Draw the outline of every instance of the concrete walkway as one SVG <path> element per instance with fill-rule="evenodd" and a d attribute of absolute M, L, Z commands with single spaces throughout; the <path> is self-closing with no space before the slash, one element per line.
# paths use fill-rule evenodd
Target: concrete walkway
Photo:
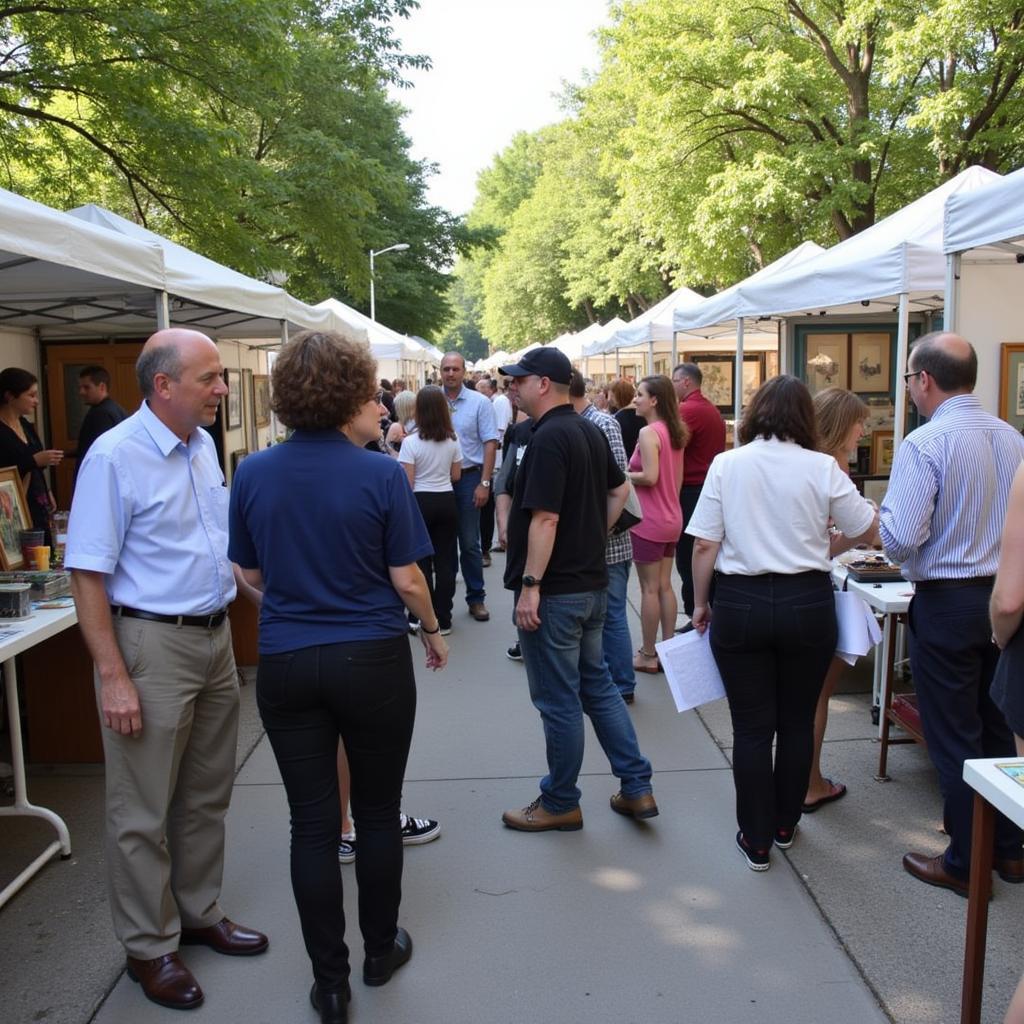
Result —
<path fill-rule="evenodd" d="M 957 1019 L 965 903 L 956 896 L 915 883 L 899 869 L 899 854 L 910 845 L 941 849 L 931 824 L 938 804 L 924 752 L 898 747 L 891 762 L 896 782 L 881 787 L 871 780 L 873 745 L 864 694 L 837 697 L 827 754 L 828 767 L 851 786 L 849 798 L 805 820 L 791 854 L 775 853 L 769 873 L 753 874 L 736 851 L 727 713 L 721 704 L 698 714 L 676 715 L 662 676 L 642 677 L 632 713 L 644 751 L 653 761 L 660 816 L 641 826 L 610 812 L 607 799 L 618 787 L 591 732 L 581 781 L 585 827 L 580 833 L 525 835 L 502 828 L 500 813 L 533 800 L 545 763 L 539 718 L 529 702 L 524 669 L 503 654 L 513 637 L 510 596 L 500 589 L 501 556 L 489 573 L 491 622 L 479 625 L 458 610 L 449 669 L 436 675 L 419 670 L 419 714 L 403 802 L 409 813 L 441 819 L 441 839 L 406 851 L 402 921 L 414 937 L 415 957 L 384 989 L 363 987 L 353 867 L 343 870 L 354 968 L 351 1020 L 457 1024 L 552 1021 L 608 1024 L 704 1022 L 944 1024 Z M 75 778 L 32 781 L 59 808 L 61 791 L 89 809 L 89 821 L 71 822 L 76 859 L 50 866 L 0 916 L 0 1020 L 124 1024 L 180 1018 L 149 1003 L 121 972 L 123 963 L 109 933 L 99 849 L 100 778 L 87 772 Z M 316 1020 L 307 1000 L 311 976 L 288 880 L 288 809 L 269 745 L 259 738 L 238 775 L 229 821 L 224 907 L 233 918 L 269 932 L 271 951 L 254 959 L 223 958 L 203 948 L 184 951 L 207 998 L 189 1020 L 281 1024 Z M 996 883 L 985 1021 L 998 1022 L 1017 978 L 1018 893 Z M 47 900 L 58 900 L 65 927 L 55 928 Z M 252 730 L 252 686 L 243 696 Z M 8 870 L 0 842 L 0 878 Z"/>

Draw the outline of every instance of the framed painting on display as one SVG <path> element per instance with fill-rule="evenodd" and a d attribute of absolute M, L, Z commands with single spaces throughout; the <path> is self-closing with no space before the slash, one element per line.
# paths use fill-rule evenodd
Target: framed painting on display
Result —
<path fill-rule="evenodd" d="M 697 365 L 703 375 L 701 390 L 704 396 L 724 414 L 734 411 L 734 393 L 735 355 L 704 353 L 685 354 L 684 359 Z M 764 381 L 762 357 L 756 354 L 744 356 L 742 405 L 747 405 L 754 394 Z"/>
<path fill-rule="evenodd" d="M 270 426 L 270 378 L 266 375 L 254 375 L 253 379 L 254 387 L 255 415 L 255 423 L 257 428 Z"/>
<path fill-rule="evenodd" d="M 764 379 L 767 380 L 779 375 L 779 356 L 777 351 L 770 351 L 765 353 L 765 368 Z"/>
<path fill-rule="evenodd" d="M 1024 343 L 1001 343 L 999 410 L 999 416 L 1019 430 L 1024 427 Z"/>
<path fill-rule="evenodd" d="M 889 477 L 866 477 L 861 481 L 863 496 L 867 499 L 875 502 L 881 508 L 889 483 Z"/>
<path fill-rule="evenodd" d="M 228 369 L 225 373 L 228 390 L 225 406 L 225 429 L 230 430 L 236 429 L 242 426 L 242 377 L 240 371 Z"/>
<path fill-rule="evenodd" d="M 894 453 L 894 436 L 892 430 L 875 430 L 871 436 L 871 472 L 872 476 L 888 475 L 891 471 Z"/>
<path fill-rule="evenodd" d="M 805 380 L 812 395 L 829 387 L 849 388 L 848 338 L 847 334 L 807 334 L 806 342 Z"/>
<path fill-rule="evenodd" d="M 16 570 L 24 567 L 24 558 L 21 544 L 20 531 L 32 529 L 33 525 L 23 484 L 16 466 L 0 469 L 0 566 L 6 571 Z"/>
<path fill-rule="evenodd" d="M 850 371 L 851 375 L 850 390 L 857 393 L 890 393 L 890 353 L 891 341 L 889 333 L 853 333 L 851 340 Z"/>

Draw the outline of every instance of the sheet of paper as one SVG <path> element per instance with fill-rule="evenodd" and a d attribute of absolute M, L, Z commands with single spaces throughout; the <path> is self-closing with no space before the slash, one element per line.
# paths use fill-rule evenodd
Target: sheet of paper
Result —
<path fill-rule="evenodd" d="M 859 657 L 866 655 L 870 649 L 881 641 L 882 635 L 874 616 L 867 604 L 858 595 L 848 592 L 835 592 L 835 597 L 838 631 L 836 656 L 852 666 Z"/>
<path fill-rule="evenodd" d="M 703 634 L 693 631 L 673 637 L 654 645 L 660 660 L 672 695 L 678 711 L 682 712 L 724 697 L 725 691 L 709 642 L 709 631 Z"/>

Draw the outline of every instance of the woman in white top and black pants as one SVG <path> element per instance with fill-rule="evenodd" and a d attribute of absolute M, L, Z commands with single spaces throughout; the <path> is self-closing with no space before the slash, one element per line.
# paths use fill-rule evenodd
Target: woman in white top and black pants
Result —
<path fill-rule="evenodd" d="M 767 870 L 772 842 L 785 850 L 791 845 L 805 795 L 813 753 L 813 723 L 817 700 L 836 646 L 837 628 L 830 570 L 828 522 L 831 518 L 852 547 L 877 529 L 877 514 L 830 455 L 818 452 L 813 403 L 805 385 L 792 376 L 779 376 L 767 382 L 754 396 L 739 428 L 742 447 L 719 454 L 713 461 L 687 532 L 693 535 L 694 625 L 701 633 L 711 625 L 711 647 L 726 688 L 734 732 L 733 772 L 737 796 L 737 844 L 753 870 Z M 707 598 L 712 572 L 717 568 L 713 621 Z"/>
<path fill-rule="evenodd" d="M 451 633 L 453 600 L 455 591 L 455 564 L 453 556 L 457 531 L 457 509 L 452 484 L 461 478 L 462 452 L 453 427 L 447 400 L 439 387 L 427 386 L 417 392 L 415 407 L 415 430 L 404 437 L 398 456 L 411 484 L 434 549 L 434 554 L 418 563 L 427 581 L 442 635 Z"/>

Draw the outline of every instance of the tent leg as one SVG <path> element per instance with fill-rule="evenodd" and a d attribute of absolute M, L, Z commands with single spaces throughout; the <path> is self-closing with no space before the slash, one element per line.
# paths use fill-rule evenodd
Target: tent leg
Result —
<path fill-rule="evenodd" d="M 734 447 L 739 447 L 739 427 L 742 414 L 743 388 L 744 323 L 740 317 L 737 321 L 736 336 L 736 353 L 734 395 L 734 436 L 733 443 Z"/>
<path fill-rule="evenodd" d="M 943 316 L 943 330 L 957 332 L 959 328 L 960 253 L 949 253 L 947 257 L 945 288 L 945 306 Z"/>
<path fill-rule="evenodd" d="M 615 375 L 617 379 L 621 376 L 620 367 L 620 351 L 617 347 L 615 350 Z"/>
<path fill-rule="evenodd" d="M 672 336 L 671 361 L 670 375 L 678 364 L 678 338 L 677 334 L 674 330 Z"/>
<path fill-rule="evenodd" d="M 899 382 L 907 364 L 909 344 L 909 297 L 907 292 L 899 295 L 898 328 L 896 366 L 896 377 Z M 895 392 L 894 454 L 904 436 L 907 407 L 907 389 L 898 383 Z"/>
<path fill-rule="evenodd" d="M 288 343 L 289 335 L 287 321 L 281 319 L 280 324 L 280 336 L 281 344 L 284 345 Z"/>
<path fill-rule="evenodd" d="M 156 292 L 156 314 L 157 330 L 163 330 L 169 328 L 170 324 L 169 313 L 169 301 L 167 291 Z"/>
<path fill-rule="evenodd" d="M 647 375 L 652 376 L 654 375 L 654 343 L 652 339 L 648 344 L 647 359 Z"/>

